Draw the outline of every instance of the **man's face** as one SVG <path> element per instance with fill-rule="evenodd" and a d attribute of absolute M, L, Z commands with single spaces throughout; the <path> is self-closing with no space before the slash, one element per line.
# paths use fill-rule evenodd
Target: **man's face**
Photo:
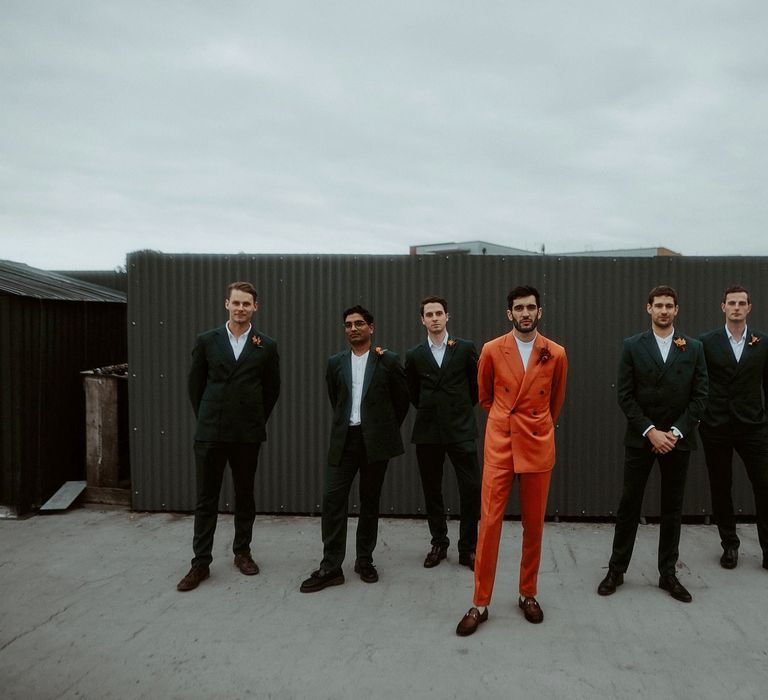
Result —
<path fill-rule="evenodd" d="M 229 313 L 229 321 L 238 324 L 248 324 L 257 308 L 257 304 L 254 300 L 252 295 L 237 289 L 232 289 L 229 297 L 225 302 L 225 307 Z"/>
<path fill-rule="evenodd" d="M 542 309 L 537 306 L 535 295 L 517 298 L 513 300 L 512 309 L 507 311 L 508 318 L 518 332 L 526 334 L 534 331 L 542 314 Z"/>
<path fill-rule="evenodd" d="M 372 324 L 367 323 L 361 314 L 357 313 L 347 315 L 344 322 L 345 333 L 351 346 L 363 346 L 370 344 L 374 328 Z"/>
<path fill-rule="evenodd" d="M 423 325 L 427 328 L 428 332 L 437 336 L 441 336 L 445 330 L 449 315 L 445 312 L 441 303 L 437 302 L 431 302 L 424 305 L 421 321 Z"/>
<path fill-rule="evenodd" d="M 651 318 L 653 326 L 659 329 L 666 329 L 671 327 L 678 312 L 678 308 L 672 296 L 655 296 L 652 303 L 647 305 L 647 311 Z"/>
<path fill-rule="evenodd" d="M 721 304 L 721 308 L 725 315 L 726 321 L 737 322 L 741 322 L 745 321 L 747 316 L 751 310 L 751 305 L 748 301 L 748 294 L 745 292 L 733 292 L 726 295 L 726 301 Z"/>

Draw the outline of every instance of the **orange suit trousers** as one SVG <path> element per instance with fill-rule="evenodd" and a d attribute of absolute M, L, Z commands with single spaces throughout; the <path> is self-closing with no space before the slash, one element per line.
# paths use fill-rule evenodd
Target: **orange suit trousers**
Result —
<path fill-rule="evenodd" d="M 490 602 L 494 585 L 504 514 L 515 477 L 518 476 L 523 535 L 519 582 L 519 592 L 522 597 L 535 596 L 537 592 L 537 582 L 541 556 L 541 545 L 551 472 L 515 473 L 514 469 L 485 465 L 483 471 L 481 499 L 481 515 L 476 552 L 474 602 L 475 606 L 487 606 Z"/>

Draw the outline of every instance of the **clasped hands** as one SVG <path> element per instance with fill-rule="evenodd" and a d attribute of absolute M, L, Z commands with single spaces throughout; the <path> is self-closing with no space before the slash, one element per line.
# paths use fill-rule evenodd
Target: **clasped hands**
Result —
<path fill-rule="evenodd" d="M 653 452 L 659 454 L 665 454 L 670 452 L 675 448 L 678 438 L 673 434 L 672 430 L 666 431 L 662 431 L 652 427 L 646 435 L 651 443 Z"/>

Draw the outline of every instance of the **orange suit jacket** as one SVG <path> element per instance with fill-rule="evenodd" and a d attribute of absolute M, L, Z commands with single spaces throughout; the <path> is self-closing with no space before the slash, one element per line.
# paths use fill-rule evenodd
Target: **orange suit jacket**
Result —
<path fill-rule="evenodd" d="M 563 347 L 538 333 L 525 372 L 513 332 L 487 342 L 483 347 L 478 364 L 479 402 L 489 414 L 485 431 L 484 463 L 498 467 L 513 469 L 517 473 L 546 472 L 553 468 L 555 461 L 555 423 L 564 402 L 567 372 L 567 357 Z"/>

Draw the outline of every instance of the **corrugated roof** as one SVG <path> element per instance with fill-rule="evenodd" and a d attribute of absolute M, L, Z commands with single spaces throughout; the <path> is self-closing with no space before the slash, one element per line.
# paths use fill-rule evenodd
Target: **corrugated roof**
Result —
<path fill-rule="evenodd" d="M 102 286 L 82 281 L 60 274 L 31 267 L 25 264 L 0 259 L 0 294 L 64 301 L 82 301 L 126 303 L 127 299 L 126 294 Z"/>

